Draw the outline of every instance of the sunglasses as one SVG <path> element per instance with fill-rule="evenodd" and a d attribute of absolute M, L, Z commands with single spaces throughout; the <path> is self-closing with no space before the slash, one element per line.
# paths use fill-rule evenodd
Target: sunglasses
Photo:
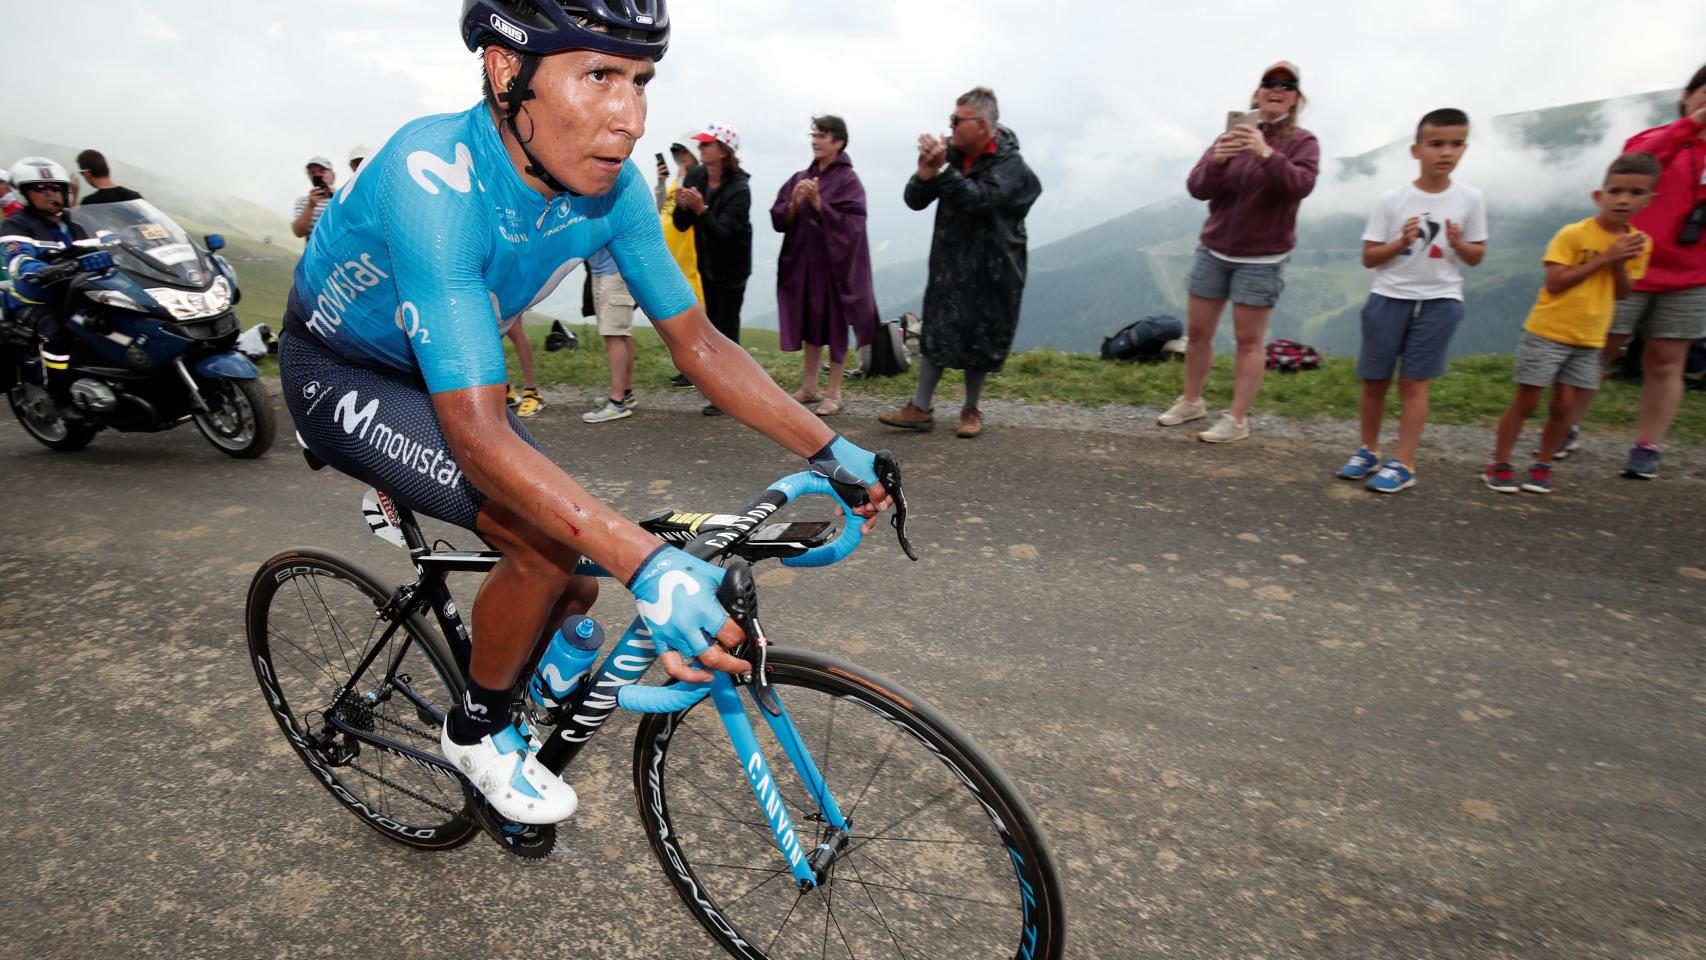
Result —
<path fill-rule="evenodd" d="M 25 193 L 50 192 L 65 192 L 65 188 L 56 184 L 37 183 L 26 185 L 23 189 Z"/>
<path fill-rule="evenodd" d="M 955 127 L 964 122 L 974 122 L 979 121 L 983 118 L 977 117 L 963 117 L 954 113 L 948 119 L 949 127 Z"/>
<path fill-rule="evenodd" d="M 1264 78 L 1259 85 L 1263 89 L 1280 89 L 1288 91 L 1297 91 L 1299 88 L 1299 83 L 1295 81 L 1271 79 Z"/>

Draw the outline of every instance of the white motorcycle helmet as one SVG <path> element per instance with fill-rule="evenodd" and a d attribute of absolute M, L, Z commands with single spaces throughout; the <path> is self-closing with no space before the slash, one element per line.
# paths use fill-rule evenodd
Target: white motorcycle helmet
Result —
<path fill-rule="evenodd" d="M 19 160 L 11 166 L 8 172 L 13 188 L 23 194 L 28 186 L 45 183 L 59 186 L 69 198 L 71 183 L 68 171 L 64 167 L 48 158 L 39 156 L 29 156 Z"/>

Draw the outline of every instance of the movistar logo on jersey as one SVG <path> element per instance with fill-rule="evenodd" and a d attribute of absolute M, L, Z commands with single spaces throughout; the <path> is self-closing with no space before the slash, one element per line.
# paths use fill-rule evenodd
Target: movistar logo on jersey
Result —
<path fill-rule="evenodd" d="M 519 44 L 525 45 L 528 41 L 528 35 L 526 31 L 495 14 L 490 17 L 490 23 L 493 28 L 509 39 Z"/>
<path fill-rule="evenodd" d="M 314 309 L 306 325 L 325 338 L 331 337 L 343 323 L 344 314 L 363 292 L 376 286 L 383 280 L 390 279 L 388 274 L 375 265 L 370 253 L 363 253 L 360 257 L 333 267 L 325 277 L 321 290 L 314 302 Z"/>
<path fill-rule="evenodd" d="M 407 168 L 414 181 L 429 194 L 436 195 L 440 193 L 439 184 L 428 179 L 427 174 L 432 174 L 444 185 L 460 193 L 468 193 L 472 187 L 473 161 L 469 147 L 464 143 L 457 142 L 454 147 L 452 159 L 448 161 L 427 150 L 416 150 L 407 157 Z"/>
<path fill-rule="evenodd" d="M 440 448 L 421 443 L 377 418 L 380 405 L 379 398 L 373 398 L 363 407 L 357 391 L 351 390 L 340 397 L 333 410 L 333 418 L 347 435 L 357 436 L 390 459 L 445 486 L 453 486 L 461 479 L 461 472 L 450 454 Z"/>

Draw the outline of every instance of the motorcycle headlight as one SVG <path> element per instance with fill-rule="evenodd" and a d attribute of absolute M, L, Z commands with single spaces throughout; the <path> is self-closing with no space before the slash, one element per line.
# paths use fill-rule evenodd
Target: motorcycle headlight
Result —
<path fill-rule="evenodd" d="M 170 288 L 148 288 L 147 293 L 171 314 L 175 320 L 193 320 L 215 315 L 230 308 L 230 286 L 221 276 L 205 291 L 187 291 Z"/>
<path fill-rule="evenodd" d="M 148 309 L 140 305 L 125 294 L 117 291 L 103 289 L 86 291 L 88 297 L 94 301 L 103 305 L 115 308 L 146 313 Z"/>

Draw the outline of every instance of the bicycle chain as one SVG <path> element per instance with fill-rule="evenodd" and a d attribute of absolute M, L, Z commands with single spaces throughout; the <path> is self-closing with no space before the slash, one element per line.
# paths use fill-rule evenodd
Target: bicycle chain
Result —
<path fill-rule="evenodd" d="M 436 809 L 465 822 L 469 819 L 462 811 L 451 809 L 438 802 L 399 784 L 380 774 L 369 770 L 351 760 L 343 765 L 361 773 L 419 802 Z"/>

